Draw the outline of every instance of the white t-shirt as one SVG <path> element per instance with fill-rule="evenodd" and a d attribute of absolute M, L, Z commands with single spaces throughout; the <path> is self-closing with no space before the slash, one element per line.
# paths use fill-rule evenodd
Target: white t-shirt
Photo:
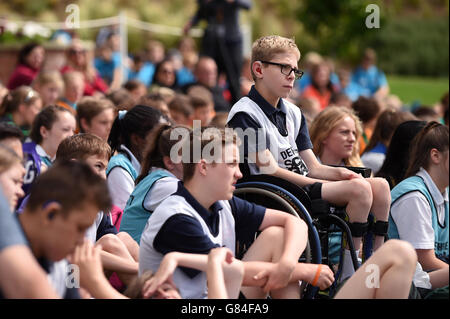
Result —
<path fill-rule="evenodd" d="M 154 183 L 151 189 L 147 194 L 144 200 L 144 208 L 149 211 L 153 212 L 157 208 L 161 202 L 171 195 L 177 191 L 179 179 L 173 175 L 171 176 L 165 177 L 158 180 Z M 162 168 L 151 168 L 150 172 L 157 170 Z M 167 172 L 171 174 L 168 170 Z"/>
<path fill-rule="evenodd" d="M 424 195 L 418 191 L 414 191 L 403 196 L 394 203 L 391 208 L 391 214 L 397 227 L 400 239 L 407 241 L 412 244 L 415 249 L 434 249 L 434 231 L 432 225 L 432 212 L 428 202 Z M 444 225 L 445 219 L 445 201 L 448 201 L 448 190 L 442 195 L 426 170 L 421 167 L 419 171 L 416 175 L 422 177 L 431 194 L 437 210 L 439 222 Z M 408 214 L 401 213 L 406 211 Z"/>
<path fill-rule="evenodd" d="M 123 210 L 125 207 L 130 195 L 134 189 L 135 183 L 132 177 L 126 170 L 120 167 L 114 167 L 108 175 L 107 181 L 111 196 L 113 204 Z M 127 153 L 131 159 L 131 163 L 139 175 L 141 168 L 141 166 L 139 162 L 129 149 L 122 145 L 121 144 L 121 149 Z"/>
<path fill-rule="evenodd" d="M 386 155 L 382 153 L 368 152 L 369 153 L 365 153 L 361 156 L 361 160 L 365 167 L 367 167 L 371 169 L 373 174 L 375 175 L 379 171 L 383 164 L 385 159 Z"/>

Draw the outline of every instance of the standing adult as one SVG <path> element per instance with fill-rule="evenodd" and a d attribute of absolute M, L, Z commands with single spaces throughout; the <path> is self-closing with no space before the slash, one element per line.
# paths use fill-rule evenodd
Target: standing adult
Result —
<path fill-rule="evenodd" d="M 243 60 L 242 39 L 242 33 L 239 26 L 239 10 L 244 9 L 249 10 L 252 4 L 251 0 L 198 0 L 198 8 L 196 13 L 192 19 L 185 25 L 184 32 L 187 33 L 191 27 L 196 25 L 199 21 L 205 19 L 208 23 L 204 34 L 202 46 L 202 54 L 212 57 L 216 62 L 219 68 L 219 73 L 225 72 L 232 97 L 232 103 L 238 102 L 240 95 L 240 90 L 239 79 L 242 67 Z"/>

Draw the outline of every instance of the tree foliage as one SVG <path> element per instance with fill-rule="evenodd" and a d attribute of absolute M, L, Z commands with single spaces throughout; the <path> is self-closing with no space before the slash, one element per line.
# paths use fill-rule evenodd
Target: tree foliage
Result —
<path fill-rule="evenodd" d="M 277 34 L 294 38 L 303 53 L 313 50 L 348 64 L 355 64 L 365 46 L 372 46 L 377 50 L 384 67 L 390 72 L 404 74 L 448 74 L 448 16 L 449 0 L 253 0 L 253 7 L 249 12 L 242 10 L 240 21 L 251 26 L 253 39 L 269 34 Z M 116 15 L 122 10 L 126 10 L 127 16 L 152 23 L 178 27 L 182 27 L 195 12 L 197 0 L 109 0 L 103 1 L 81 0 L 9 0 L 0 2 L 0 12 L 12 19 L 24 20 L 28 18 L 50 21 L 63 21 L 66 15 L 65 8 L 68 4 L 74 3 L 80 5 L 81 19 L 96 19 Z M 172 35 L 152 34 L 129 27 L 128 34 L 130 52 L 140 49 L 149 37 L 161 40 L 169 47 L 174 46 L 179 39 Z M 367 4 L 377 4 L 380 9 L 380 29 L 368 29 L 364 23 L 370 12 L 366 12 Z M 78 31 L 84 39 L 94 39 L 98 28 Z"/>

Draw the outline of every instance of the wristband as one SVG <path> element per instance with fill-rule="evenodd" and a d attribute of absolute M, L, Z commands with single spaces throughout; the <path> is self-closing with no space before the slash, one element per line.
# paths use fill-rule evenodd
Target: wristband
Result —
<path fill-rule="evenodd" d="M 321 272 L 322 266 L 322 264 L 319 264 L 319 265 L 316 272 L 313 282 L 312 283 L 311 282 L 312 286 L 316 286 L 318 280 Z"/>

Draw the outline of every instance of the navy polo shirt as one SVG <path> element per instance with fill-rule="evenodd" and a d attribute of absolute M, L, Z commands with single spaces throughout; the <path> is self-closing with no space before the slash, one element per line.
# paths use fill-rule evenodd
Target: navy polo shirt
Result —
<path fill-rule="evenodd" d="M 97 241 L 102 237 L 107 234 L 114 234 L 114 235 L 118 234 L 118 232 L 116 228 L 112 223 L 109 214 L 103 212 L 103 216 L 101 221 L 98 227 L 97 226 L 96 241 Z"/>
<path fill-rule="evenodd" d="M 277 128 L 279 132 L 282 136 L 287 136 L 288 134 L 286 123 L 286 113 L 283 111 L 284 107 L 283 99 L 280 98 L 276 109 L 266 100 L 260 94 L 253 85 L 247 97 L 255 102 L 269 119 Z M 244 130 L 250 127 L 256 130 L 262 127 L 245 112 L 237 112 L 227 124 L 230 128 L 240 128 Z M 311 142 L 305 118 L 302 112 L 301 117 L 301 124 L 300 131 L 295 141 L 297 146 L 298 152 L 308 149 L 314 148 Z M 247 151 L 248 149 L 247 145 L 245 145 L 246 141 L 244 141 L 244 156 L 248 155 Z M 257 137 L 257 141 L 259 141 L 258 136 Z"/>
<path fill-rule="evenodd" d="M 168 219 L 161 228 L 155 238 L 153 243 L 154 249 L 163 254 L 175 251 L 186 253 L 208 254 L 211 249 L 218 247 L 203 231 L 202 227 L 198 220 L 193 217 L 182 214 L 176 214 Z M 266 208 L 246 201 L 234 196 L 229 202 L 231 207 L 233 216 L 235 220 L 235 227 L 236 241 L 245 242 L 251 241 L 258 230 L 263 220 Z M 214 235 L 218 234 L 220 218 L 218 212 L 224 208 L 218 201 L 211 206 L 209 211 L 196 200 L 183 185 L 181 181 L 178 184 L 177 192 L 173 194 L 183 197 L 199 214 L 208 226 L 210 231 Z M 181 267 L 184 273 L 191 278 L 195 277 L 200 271 L 188 268 Z"/>

